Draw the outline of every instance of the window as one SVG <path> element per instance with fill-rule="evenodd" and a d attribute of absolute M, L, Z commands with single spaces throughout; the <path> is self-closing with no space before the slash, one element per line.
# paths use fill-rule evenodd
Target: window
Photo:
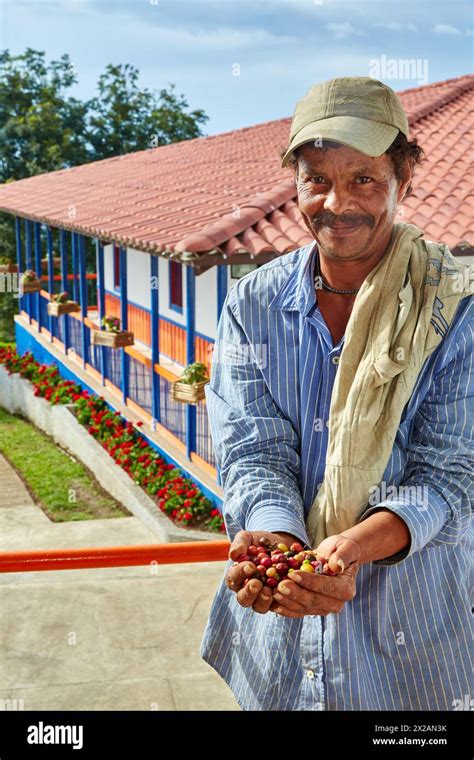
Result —
<path fill-rule="evenodd" d="M 170 285 L 170 308 L 182 313 L 183 307 L 183 293 L 182 270 L 183 265 L 181 263 L 170 261 L 169 265 Z"/>
<path fill-rule="evenodd" d="M 119 290 L 120 288 L 120 246 L 113 244 L 113 258 L 114 280 L 114 289 Z"/>

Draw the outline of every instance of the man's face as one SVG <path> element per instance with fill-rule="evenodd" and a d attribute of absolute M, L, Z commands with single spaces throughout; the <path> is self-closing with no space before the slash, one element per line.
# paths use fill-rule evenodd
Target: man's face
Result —
<path fill-rule="evenodd" d="M 390 239 L 398 204 L 404 196 L 410 177 L 402 182 L 397 180 L 391 158 L 385 154 L 378 157 L 370 157 L 352 148 L 344 146 L 333 148 L 321 149 L 309 144 L 301 147 L 298 152 L 298 167 L 296 177 L 299 207 L 307 226 L 322 252 L 330 259 L 339 260 L 365 259 L 384 250 Z"/>

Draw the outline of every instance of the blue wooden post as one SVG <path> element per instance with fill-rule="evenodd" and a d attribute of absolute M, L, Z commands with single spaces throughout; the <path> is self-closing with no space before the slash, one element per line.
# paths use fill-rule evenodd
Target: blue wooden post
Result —
<path fill-rule="evenodd" d="M 228 280 L 228 269 L 226 265 L 217 265 L 217 324 L 219 321 L 227 292 Z M 221 485 L 221 480 L 219 467 L 217 465 L 217 481 L 218 485 Z"/>
<path fill-rule="evenodd" d="M 127 278 L 127 248 L 120 246 L 119 250 L 120 260 L 120 279 L 121 301 L 121 330 L 128 330 L 128 301 Z M 122 386 L 123 402 L 126 403 L 126 400 L 129 395 L 129 357 L 124 347 L 122 349 Z"/>
<path fill-rule="evenodd" d="M 72 263 L 73 285 L 73 298 L 76 302 L 80 301 L 79 293 L 78 272 L 78 261 L 77 238 L 77 234 L 73 232 L 71 234 L 71 243 Z"/>
<path fill-rule="evenodd" d="M 158 257 L 151 255 L 150 260 L 151 290 L 151 343 L 152 365 L 152 417 L 159 422 L 161 418 L 160 397 L 160 376 L 156 373 L 154 368 L 155 364 L 159 364 L 159 301 L 158 278 Z"/>
<path fill-rule="evenodd" d="M 48 288 L 50 299 L 51 301 L 54 291 L 54 275 L 53 252 L 53 238 L 51 229 L 48 225 L 46 228 L 47 240 L 48 271 Z M 49 316 L 48 320 L 49 324 L 50 342 L 53 342 L 54 322 L 54 317 Z"/>
<path fill-rule="evenodd" d="M 82 234 L 76 234 L 79 274 L 79 283 L 82 325 L 82 349 L 83 367 L 85 368 L 89 358 L 89 341 L 88 328 L 85 322 L 88 311 L 88 298 L 86 272 L 86 256 L 85 239 Z"/>
<path fill-rule="evenodd" d="M 35 261 L 35 265 L 38 276 L 41 280 L 42 272 L 42 264 L 41 257 L 42 259 L 41 244 L 41 224 L 38 222 L 34 222 L 34 241 Z M 41 304 L 42 296 L 40 292 L 35 293 L 36 307 L 36 316 L 38 327 L 38 331 L 41 332 L 42 321 Z"/>
<path fill-rule="evenodd" d="M 97 300 L 99 323 L 101 326 L 102 319 L 105 315 L 105 294 L 104 271 L 104 253 L 103 246 L 98 238 L 96 241 L 96 263 L 97 285 Z M 106 365 L 106 355 L 104 346 L 96 346 L 96 351 L 99 347 L 100 355 L 100 365 L 101 369 L 102 385 L 105 385 Z"/>
<path fill-rule="evenodd" d="M 32 223 L 29 219 L 25 219 L 25 237 L 26 269 L 33 269 L 32 260 Z M 28 315 L 28 319 L 30 325 L 32 321 L 32 299 L 33 293 L 26 294 L 26 308 Z"/>
<path fill-rule="evenodd" d="M 22 247 L 21 226 L 21 222 L 20 218 L 16 217 L 15 220 L 16 244 L 16 255 L 18 271 L 17 280 L 18 286 L 20 280 L 22 269 L 23 271 L 22 260 Z M 19 297 L 19 301 L 18 306 L 20 312 L 23 308 L 23 299 Z"/>
<path fill-rule="evenodd" d="M 195 361 L 195 274 L 193 266 L 185 265 L 186 277 L 186 361 L 188 365 Z M 186 449 L 188 459 L 191 459 L 191 452 L 196 452 L 196 407 L 192 404 L 187 404 L 186 411 Z"/>
<path fill-rule="evenodd" d="M 68 291 L 68 295 L 71 295 L 68 289 L 68 271 L 67 248 L 67 235 L 66 230 L 60 228 L 60 246 L 61 268 L 61 289 L 64 291 Z M 68 314 L 62 316 L 63 322 L 63 336 L 64 351 L 67 356 L 69 345 L 69 329 Z"/>
<path fill-rule="evenodd" d="M 217 321 L 218 323 L 221 313 L 222 309 L 227 293 L 228 273 L 228 269 L 226 265 L 218 265 L 217 268 Z"/>

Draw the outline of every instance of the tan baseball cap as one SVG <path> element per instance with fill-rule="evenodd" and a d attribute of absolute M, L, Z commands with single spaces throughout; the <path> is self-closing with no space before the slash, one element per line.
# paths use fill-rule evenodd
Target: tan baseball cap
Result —
<path fill-rule="evenodd" d="M 286 166 L 293 151 L 303 144 L 321 139 L 334 140 L 373 157 L 383 154 L 401 131 L 409 139 L 409 124 L 400 100 L 395 91 L 381 82 L 370 77 L 339 77 L 313 86 L 296 106 L 290 132 L 290 144 L 281 161 L 281 167 Z"/>

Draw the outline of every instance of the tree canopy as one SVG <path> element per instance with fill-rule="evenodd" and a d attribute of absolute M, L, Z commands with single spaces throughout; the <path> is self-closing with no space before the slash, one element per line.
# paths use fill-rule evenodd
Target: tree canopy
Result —
<path fill-rule="evenodd" d="M 0 53 L 0 181 L 5 182 L 126 153 L 201 136 L 201 128 L 209 118 L 202 109 L 190 111 L 184 95 L 178 95 L 173 84 L 157 93 L 139 87 L 139 70 L 130 64 L 108 65 L 98 81 L 98 94 L 86 102 L 70 96 L 70 88 L 77 83 L 77 72 L 68 55 L 63 55 L 60 60 L 47 62 L 45 53 L 28 48 L 24 53 L 13 57 L 7 49 Z"/>
<path fill-rule="evenodd" d="M 138 69 L 128 64 L 108 65 L 98 80 L 97 95 L 86 102 L 70 95 L 71 89 L 78 81 L 77 72 L 68 55 L 48 62 L 44 52 L 28 48 L 23 54 L 12 56 L 8 50 L 0 51 L 0 183 L 10 182 L 31 176 L 135 151 L 202 136 L 201 128 L 209 119 L 202 109 L 190 111 L 184 95 L 178 95 L 173 84 L 157 93 L 139 87 Z M 15 242 L 13 217 L 0 212 L 0 260 L 15 259 Z M 0 338 L 13 339 L 13 315 L 19 305 L 10 293 L 0 293 Z"/>

